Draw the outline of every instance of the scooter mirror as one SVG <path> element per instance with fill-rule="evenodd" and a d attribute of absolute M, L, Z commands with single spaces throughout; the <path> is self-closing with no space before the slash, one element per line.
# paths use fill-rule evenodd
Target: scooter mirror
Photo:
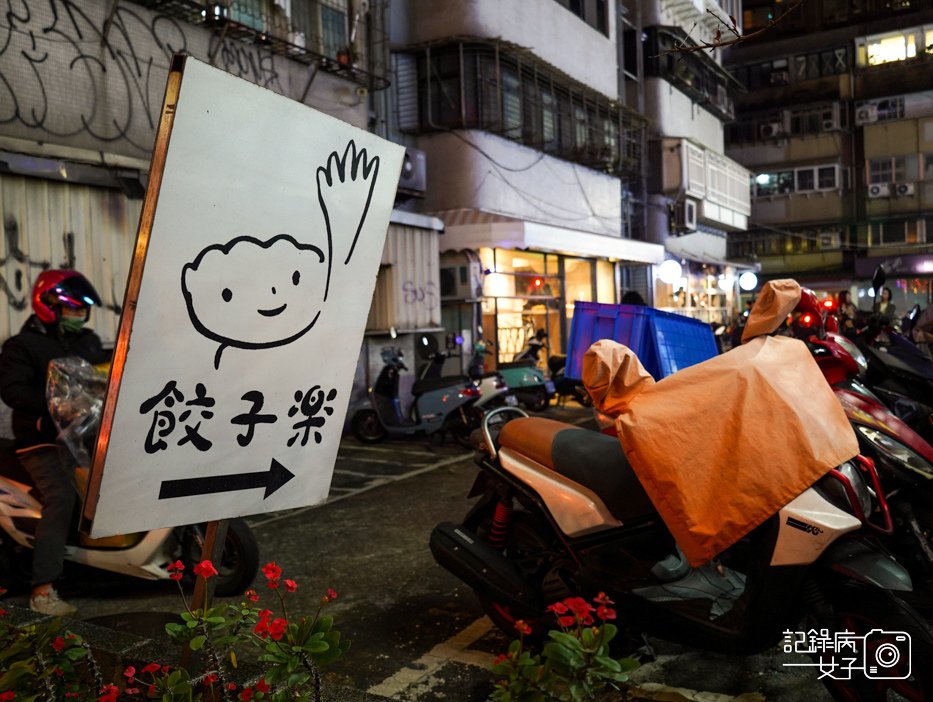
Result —
<path fill-rule="evenodd" d="M 916 319 L 919 314 L 920 310 L 920 304 L 915 303 L 908 314 L 908 318 L 912 321 Z"/>

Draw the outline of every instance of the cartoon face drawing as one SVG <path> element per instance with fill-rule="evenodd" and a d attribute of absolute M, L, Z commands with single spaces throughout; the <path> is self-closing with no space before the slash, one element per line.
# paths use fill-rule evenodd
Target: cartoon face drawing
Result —
<path fill-rule="evenodd" d="M 223 245 L 213 245 L 202 250 L 194 261 L 185 265 L 182 272 L 182 290 L 192 324 L 199 333 L 221 344 L 215 356 L 215 369 L 219 364 L 220 356 L 226 345 L 247 349 L 269 348 L 290 343 L 311 329 L 319 317 L 325 293 L 327 269 L 323 252 L 316 246 L 299 243 L 289 235 L 282 234 L 265 241 L 246 236 L 238 237 Z"/>

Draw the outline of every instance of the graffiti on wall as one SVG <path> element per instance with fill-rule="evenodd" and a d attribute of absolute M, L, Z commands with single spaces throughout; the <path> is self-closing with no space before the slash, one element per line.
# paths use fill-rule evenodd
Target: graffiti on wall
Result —
<path fill-rule="evenodd" d="M 118 4 L 107 39 L 102 38 L 107 3 L 98 3 L 95 16 L 89 15 L 88 4 L 64 0 L 0 0 L 0 124 L 18 124 L 37 131 L 36 140 L 45 142 L 51 137 L 66 143 L 69 138 L 89 136 L 102 142 L 126 144 L 143 155 L 150 151 L 156 128 L 171 54 L 192 52 L 196 29 L 179 20 Z M 282 92 L 273 54 L 267 50 L 226 39 L 219 49 L 214 63 L 231 73 L 268 88 Z M 218 39 L 215 34 L 209 42 L 212 53 Z"/>

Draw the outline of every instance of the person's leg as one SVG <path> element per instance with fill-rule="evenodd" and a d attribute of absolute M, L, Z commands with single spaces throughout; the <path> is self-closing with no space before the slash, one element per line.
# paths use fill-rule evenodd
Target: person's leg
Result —
<path fill-rule="evenodd" d="M 77 497 L 72 481 L 62 464 L 58 447 L 46 446 L 18 453 L 20 461 L 29 473 L 41 494 L 42 506 L 41 518 L 37 527 L 34 542 L 32 582 L 34 600 L 37 595 L 44 595 L 47 600 L 57 600 L 52 585 L 62 573 L 66 541 Z"/>

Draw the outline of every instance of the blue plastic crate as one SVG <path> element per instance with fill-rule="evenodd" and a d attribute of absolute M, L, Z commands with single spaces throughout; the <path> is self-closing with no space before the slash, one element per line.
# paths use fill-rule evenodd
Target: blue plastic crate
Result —
<path fill-rule="evenodd" d="M 653 363 L 649 364 L 642 361 L 648 371 L 657 379 L 664 378 L 682 369 L 712 358 L 719 354 L 713 331 L 709 325 L 696 319 L 652 309 L 650 313 L 650 344 L 653 348 L 644 350 L 645 357 L 653 359 Z"/>
<path fill-rule="evenodd" d="M 576 301 L 569 335 L 565 374 L 567 378 L 581 379 L 583 360 L 586 352 L 592 344 L 601 339 L 612 339 L 632 349 L 641 360 L 646 335 L 649 328 L 649 316 L 652 309 L 640 306 L 622 305 Z"/>

